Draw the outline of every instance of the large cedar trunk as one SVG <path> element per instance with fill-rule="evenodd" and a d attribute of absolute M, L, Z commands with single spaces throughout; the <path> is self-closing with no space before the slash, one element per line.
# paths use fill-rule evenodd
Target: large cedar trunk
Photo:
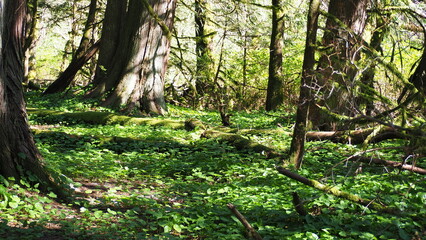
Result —
<path fill-rule="evenodd" d="M 103 22 L 101 38 L 102 40 L 100 46 L 98 61 L 95 77 L 93 81 L 93 88 L 87 96 L 91 98 L 96 98 L 101 96 L 111 90 L 116 85 L 117 79 L 107 77 L 112 68 L 115 56 L 118 56 L 117 49 L 120 49 L 119 44 L 120 36 L 124 36 L 123 27 L 127 9 L 128 0 L 108 0 L 106 5 L 105 16 Z M 120 48 L 124 49 L 125 45 Z"/>
<path fill-rule="evenodd" d="M 282 66 L 283 56 L 282 51 L 283 45 L 284 23 L 284 12 L 282 6 L 281 0 L 272 0 L 272 29 L 270 47 L 269 70 L 269 75 L 267 92 L 266 105 L 266 110 L 268 111 L 275 110 L 284 103 L 284 80 L 282 74 Z"/>
<path fill-rule="evenodd" d="M 353 34 L 361 36 L 365 27 L 367 16 L 367 11 L 368 0 L 349 0 L 345 1 L 337 0 L 331 0 L 329 4 L 328 16 L 326 24 L 326 30 L 323 37 L 322 44 L 325 50 L 321 54 L 317 71 L 322 76 L 318 78 L 317 87 L 321 93 L 320 105 L 326 106 L 329 111 L 340 114 L 347 115 L 351 115 L 354 110 L 354 104 L 355 100 L 352 90 L 353 82 L 358 72 L 354 64 L 359 58 L 358 44 Z M 324 130 L 335 130 L 344 127 L 331 120 L 317 108 L 314 105 L 311 110 L 310 119 L 315 127 Z"/>
<path fill-rule="evenodd" d="M 116 107 L 127 105 L 128 111 L 137 108 L 146 112 L 153 112 L 159 114 L 163 114 L 167 112 L 164 96 L 164 79 L 170 47 L 170 35 L 166 31 L 172 28 L 175 8 L 176 4 L 176 0 L 152 0 L 148 3 L 152 8 L 152 12 L 144 5 L 144 1 L 138 0 L 130 0 L 127 15 L 126 22 L 135 23 L 126 25 L 124 35 L 121 40 L 125 42 L 119 46 L 118 51 L 122 52 L 118 58 L 114 59 L 114 65 L 108 77 L 114 79 L 118 76 L 119 82 L 112 92 L 105 101 L 105 105 Z M 127 45 L 126 49 L 121 47 Z"/>
<path fill-rule="evenodd" d="M 23 55 L 23 30 L 26 4 L 25 0 L 0 0 L 0 25 L 1 29 L 0 40 L 0 127 L 0 175 L 17 179 L 29 173 L 34 174 L 45 187 L 49 186 L 57 189 L 53 183 L 49 175 L 45 170 L 39 153 L 36 147 L 28 124 L 22 86 L 22 82 L 24 78 Z"/>

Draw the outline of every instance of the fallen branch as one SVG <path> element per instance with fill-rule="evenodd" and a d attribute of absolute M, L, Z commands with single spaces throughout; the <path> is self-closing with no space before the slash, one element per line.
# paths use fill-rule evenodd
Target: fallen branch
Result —
<path fill-rule="evenodd" d="M 227 206 L 230 210 L 238 219 L 241 222 L 248 232 L 249 238 L 251 239 L 258 240 L 262 240 L 262 238 L 251 225 L 246 219 L 236 208 L 232 203 L 228 203 Z"/>
<path fill-rule="evenodd" d="M 364 162 L 364 163 L 368 163 L 381 164 L 390 167 L 397 168 L 414 172 L 419 174 L 426 175 L 426 169 L 421 168 L 413 165 L 405 164 L 401 162 L 392 161 L 375 158 L 366 157 L 360 156 L 356 156 L 354 157 L 348 159 L 348 160 Z"/>
<path fill-rule="evenodd" d="M 393 208 L 387 207 L 377 203 L 373 200 L 364 199 L 356 195 L 342 191 L 335 187 L 325 185 L 317 181 L 308 179 L 302 176 L 288 170 L 282 167 L 277 167 L 278 172 L 290 178 L 300 182 L 308 186 L 315 188 L 324 192 L 350 201 L 361 205 L 381 212 L 390 213 L 394 214 L 399 213 L 399 210 Z"/>

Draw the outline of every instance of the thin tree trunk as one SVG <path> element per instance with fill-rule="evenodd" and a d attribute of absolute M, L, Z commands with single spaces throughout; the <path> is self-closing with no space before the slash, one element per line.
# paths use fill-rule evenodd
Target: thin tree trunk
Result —
<path fill-rule="evenodd" d="M 69 55 L 73 56 L 75 52 L 76 47 L 74 42 L 77 35 L 78 22 L 77 19 L 77 5 L 79 0 L 73 0 L 71 4 L 72 5 L 71 18 L 71 31 L 70 29 L 68 36 L 69 34 L 68 40 L 65 45 L 62 60 L 61 67 L 60 71 L 63 72 L 66 68 L 68 64 Z"/>
<path fill-rule="evenodd" d="M 282 5 L 282 0 L 272 0 L 272 28 L 270 48 L 269 71 L 268 86 L 267 90 L 266 107 L 267 111 L 275 110 L 284 103 L 284 81 L 282 71 L 282 66 L 283 56 L 282 51 L 283 45 L 284 23 L 284 13 Z"/>
<path fill-rule="evenodd" d="M 315 47 L 317 35 L 319 11 L 321 0 L 311 0 L 309 10 L 307 25 L 307 33 L 305 46 L 304 59 L 302 73 L 302 78 L 298 106 L 296 114 L 296 120 L 290 150 L 290 162 L 294 163 L 297 169 L 301 167 L 304 151 L 305 136 L 306 132 L 307 122 L 309 115 L 309 108 L 310 104 L 313 100 L 311 94 L 311 86 L 315 79 L 314 73 L 315 57 Z"/>
<path fill-rule="evenodd" d="M 27 23 L 26 34 L 26 38 L 24 48 L 25 55 L 24 66 L 24 84 L 28 85 L 30 79 L 35 78 L 35 54 L 34 50 L 36 46 L 37 40 L 39 34 L 38 30 L 39 20 L 40 17 L 38 13 L 38 0 L 31 0 L 28 4 Z"/>
<path fill-rule="evenodd" d="M 195 80 L 196 96 L 194 96 L 194 100 L 196 99 L 199 101 L 195 103 L 195 106 L 199 106 L 209 102 L 213 93 L 214 85 L 213 87 L 214 69 L 214 62 L 212 54 L 212 40 L 214 32 L 209 25 L 209 21 L 208 17 L 209 9 L 208 0 L 195 0 L 195 33 L 196 55 L 196 73 Z"/>
<path fill-rule="evenodd" d="M 90 5 L 88 16 L 80 43 L 79 47 L 73 55 L 72 61 L 69 65 L 61 74 L 44 92 L 44 94 L 50 94 L 54 93 L 61 92 L 67 89 L 74 79 L 77 73 L 84 65 L 97 51 L 98 47 L 97 45 L 93 45 L 89 52 L 91 37 L 93 30 L 95 21 L 97 5 L 97 0 L 91 0 Z"/>
<path fill-rule="evenodd" d="M 65 71 L 61 74 L 59 78 L 50 85 L 43 93 L 44 94 L 51 94 L 65 91 L 67 87 L 71 84 L 75 77 L 78 71 L 95 55 L 99 48 L 100 42 L 98 41 L 93 45 L 83 54 L 79 54 L 80 56 L 72 61 Z"/>

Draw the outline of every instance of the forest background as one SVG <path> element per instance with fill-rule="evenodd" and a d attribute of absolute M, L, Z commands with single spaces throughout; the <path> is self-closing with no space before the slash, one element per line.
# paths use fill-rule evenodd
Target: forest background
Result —
<path fill-rule="evenodd" d="M 51 1 L 29 0 L 27 6 L 26 24 L 22 79 L 32 132 L 41 155 L 11 150 L 11 159 L 2 156 L 2 166 L 13 165 L 12 170 L 2 167 L 0 236 L 20 237 L 23 232 L 31 239 L 88 239 L 130 238 L 239 239 L 243 237 L 257 239 L 308 239 L 369 238 L 421 239 L 425 233 L 423 216 L 426 197 L 424 180 L 425 138 L 425 76 L 426 64 L 424 3 L 420 1 L 285 1 L 226 2 L 199 0 L 193 2 L 177 1 Z M 26 136 L 23 141 L 31 145 L 32 137 Z M 245 218 L 232 203 L 243 209 Z M 48 209 L 56 214 L 45 214 Z"/>

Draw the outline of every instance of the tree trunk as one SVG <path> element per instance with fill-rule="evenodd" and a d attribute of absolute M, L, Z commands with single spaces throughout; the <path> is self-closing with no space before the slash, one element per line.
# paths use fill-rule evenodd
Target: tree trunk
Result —
<path fill-rule="evenodd" d="M 24 78 L 23 57 L 24 32 L 25 12 L 26 0 L 0 0 L 0 64 L 0 127 L 0 167 L 0 175 L 17 179 L 30 173 L 37 177 L 42 186 L 46 187 L 53 187 L 55 191 L 59 189 L 45 169 L 39 152 L 36 147 L 28 124 L 22 86 L 22 82 Z"/>
<path fill-rule="evenodd" d="M 93 89 L 88 93 L 87 97 L 92 98 L 98 98 L 110 91 L 117 83 L 117 79 L 113 78 L 107 78 L 108 75 L 112 68 L 115 56 L 118 56 L 117 49 L 121 49 L 117 46 L 119 45 L 120 36 L 124 36 L 123 28 L 126 14 L 128 1 L 126 0 L 108 0 L 106 5 L 105 16 L 103 22 L 101 37 L 102 40 L 100 46 L 98 61 L 95 77 L 93 81 Z"/>
<path fill-rule="evenodd" d="M 104 103 L 105 105 L 116 107 L 126 104 L 128 112 L 136 107 L 145 112 L 153 112 L 159 114 L 163 114 L 167 112 L 164 96 L 164 79 L 170 48 L 170 39 L 171 35 L 170 30 L 173 24 L 175 5 L 176 7 L 176 0 L 151 0 L 150 2 L 137 0 L 130 0 L 126 18 L 126 22 L 131 22 L 136 24 L 126 24 L 124 36 L 120 39 L 124 42 L 120 45 L 118 50 L 123 53 L 119 57 L 114 60 L 114 65 L 111 72 L 108 77 L 114 79 L 117 75 L 119 80 L 117 85 Z M 124 45 L 129 47 L 121 48 Z"/>
<path fill-rule="evenodd" d="M 309 10 L 307 25 L 307 33 L 305 47 L 303 67 L 302 72 L 302 76 L 298 106 L 296 116 L 296 120 L 290 150 L 290 161 L 295 164 L 296 168 L 300 169 L 304 153 L 304 147 L 307 122 L 309 115 L 309 106 L 312 101 L 311 90 L 311 86 L 315 79 L 314 73 L 315 57 L 315 49 L 314 47 L 316 43 L 318 26 L 319 8 L 322 0 L 311 0 Z"/>
<path fill-rule="evenodd" d="M 269 75 L 267 92 L 266 105 L 266 110 L 268 111 L 275 110 L 284 103 L 284 81 L 282 71 L 282 66 L 283 56 L 282 51 L 283 45 L 284 23 L 284 13 L 282 5 L 282 0 L 272 0 L 272 28 L 270 48 L 269 69 Z"/>
<path fill-rule="evenodd" d="M 366 24 L 368 0 L 349 0 L 345 1 L 337 0 L 331 0 L 329 4 L 329 8 L 327 17 L 326 28 L 322 42 L 324 49 L 318 64 L 317 72 L 322 76 L 318 78 L 317 87 L 321 91 L 322 97 L 320 100 L 321 105 L 326 106 L 331 111 L 339 114 L 350 115 L 354 112 L 354 99 L 352 88 L 354 79 L 358 72 L 354 62 L 358 60 L 360 56 L 358 49 L 359 44 L 353 35 L 362 35 Z M 347 127 L 331 120 L 312 104 L 312 114 L 310 114 L 310 119 L 315 127 L 321 130 L 335 130 Z"/>
<path fill-rule="evenodd" d="M 92 47 L 88 52 L 90 45 L 92 32 L 94 27 L 96 14 L 97 4 L 97 0 L 91 0 L 88 14 L 80 44 L 73 56 L 71 63 L 69 65 L 61 74 L 44 92 L 44 94 L 50 94 L 54 93 L 61 92 L 67 89 L 74 79 L 77 73 L 91 57 L 95 54 L 97 50 L 97 46 L 94 45 L 96 50 L 94 52 Z M 91 55 L 87 53 L 94 53 Z M 82 60 L 86 60 L 83 63 Z"/>
<path fill-rule="evenodd" d="M 50 85 L 43 93 L 44 94 L 51 94 L 65 91 L 67 87 L 71 84 L 75 77 L 75 76 L 80 69 L 95 55 L 98 50 L 99 46 L 99 41 L 94 44 L 84 53 L 83 54 L 79 54 L 80 56 L 72 61 L 65 71 L 61 74 L 59 78 Z"/>
<path fill-rule="evenodd" d="M 24 84 L 28 85 L 30 79 L 34 79 L 36 77 L 35 68 L 35 54 L 34 50 L 36 46 L 37 40 L 39 34 L 38 30 L 40 17 L 38 13 L 38 0 L 32 0 L 28 2 L 27 24 L 26 31 L 26 36 L 24 48 L 25 55 L 24 66 Z"/>
<path fill-rule="evenodd" d="M 357 97 L 360 99 L 358 104 L 365 109 L 365 115 L 370 116 L 374 110 L 374 104 L 372 92 L 371 90 L 374 90 L 374 81 L 376 70 L 376 60 L 372 58 L 372 61 L 367 69 L 363 73 L 361 80 L 361 96 Z M 378 15 L 376 18 L 376 26 L 371 39 L 370 46 L 373 49 L 378 52 L 381 52 L 381 44 L 388 29 L 386 25 L 386 20 L 384 16 Z"/>
<path fill-rule="evenodd" d="M 211 44 L 213 36 L 216 33 L 209 26 L 208 14 L 209 10 L 208 0 L 195 0 L 195 33 L 196 55 L 196 67 L 195 86 L 197 93 L 194 97 L 194 101 L 198 101 L 193 105 L 199 106 L 209 102 L 211 98 L 212 92 L 214 88 L 213 84 L 214 74 L 214 62 L 212 54 L 212 48 Z"/>

